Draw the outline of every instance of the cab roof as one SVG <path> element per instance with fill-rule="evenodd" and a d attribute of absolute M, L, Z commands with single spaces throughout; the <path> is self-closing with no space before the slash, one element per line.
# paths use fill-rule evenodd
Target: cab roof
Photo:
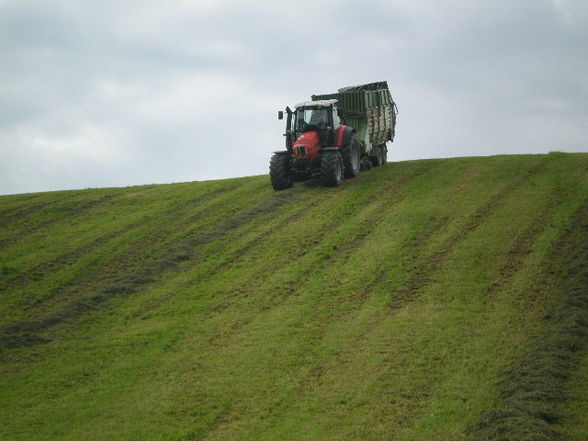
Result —
<path fill-rule="evenodd" d="M 336 99 L 330 99 L 326 100 L 306 101 L 297 104 L 294 108 L 307 107 L 329 107 L 334 104 L 338 102 L 338 100 Z"/>

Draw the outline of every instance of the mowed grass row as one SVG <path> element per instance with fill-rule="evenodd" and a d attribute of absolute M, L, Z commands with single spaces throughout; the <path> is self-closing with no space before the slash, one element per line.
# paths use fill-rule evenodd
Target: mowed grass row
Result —
<path fill-rule="evenodd" d="M 12 242 L 1 256 L 16 289 L 7 282 L 0 303 L 3 311 L 2 326 L 39 317 L 114 283 L 135 283 L 91 309 L 39 330 L 48 342 L 5 350 L 0 367 L 0 414 L 2 439 L 212 439 L 351 439 L 469 439 L 469 428 L 499 401 L 497 385 L 503 374 L 543 330 L 542 316 L 559 302 L 558 281 L 548 278 L 555 245 L 588 195 L 587 155 L 546 155 L 419 161 L 394 164 L 362 174 L 339 189 L 325 189 L 310 182 L 278 194 L 270 190 L 266 177 L 227 181 L 111 190 L 112 198 L 89 208 L 87 218 L 78 213 L 50 218 L 41 214 L 60 198 L 39 209 L 43 196 L 0 199 L 0 210 L 23 213 L 22 222 L 15 217 L 3 227 L 3 236 Z M 79 272 L 63 285 L 58 281 L 68 276 L 67 266 L 40 272 L 41 281 L 30 281 L 22 274 L 68 254 Z M 34 245 L 47 230 L 58 236 L 54 249 L 35 255 Z M 34 303 L 21 297 L 35 284 L 52 288 L 35 294 L 44 301 Z M 74 246 L 67 238 L 72 219 L 82 240 Z M 567 430 L 579 439 L 584 424 L 576 418 Z M 154 265 L 178 254 L 182 255 L 175 265 Z M 130 211 L 124 196 L 129 191 L 137 201 Z M 4 228 L 26 233 L 16 241 Z M 148 268 L 157 276 L 136 282 Z M 94 222 L 92 229 L 79 225 L 87 219 Z M 87 201 L 103 196 L 87 191 Z M 93 268 L 90 256 L 101 256 Z"/>
<path fill-rule="evenodd" d="M 70 217 L 61 215 L 44 228 L 34 230 L 27 241 L 27 236 L 18 236 L 19 240 L 4 250 L 2 262 L 5 276 L 0 284 L 5 291 L 1 309 L 7 308 L 6 315 L 19 317 L 35 311 L 35 305 L 46 314 L 48 306 L 47 300 L 61 301 L 66 296 L 64 291 L 95 290 L 115 277 L 129 272 L 142 263 L 155 257 L 177 236 L 183 234 L 187 227 L 202 228 L 244 209 L 258 189 L 262 187 L 261 182 L 234 180 L 214 185 L 206 183 L 195 186 L 194 191 L 181 191 L 181 184 L 174 189 L 163 187 L 163 193 L 151 198 L 152 190 L 111 190 L 108 195 L 115 200 L 105 207 L 101 205 L 81 215 L 74 205 Z M 43 224 L 49 222 L 42 220 L 43 213 L 37 213 L 34 219 Z"/>

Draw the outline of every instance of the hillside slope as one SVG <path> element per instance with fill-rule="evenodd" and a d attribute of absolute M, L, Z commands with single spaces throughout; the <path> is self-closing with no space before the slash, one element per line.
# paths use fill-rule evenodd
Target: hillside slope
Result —
<path fill-rule="evenodd" d="M 266 176 L 207 182 L 0 196 L 0 440 L 397 440 L 588 439 L 587 257 L 588 249 L 588 154 L 558 154 L 429 160 L 394 163 L 369 171 L 333 190 L 309 181 L 284 192 L 273 192 Z"/>

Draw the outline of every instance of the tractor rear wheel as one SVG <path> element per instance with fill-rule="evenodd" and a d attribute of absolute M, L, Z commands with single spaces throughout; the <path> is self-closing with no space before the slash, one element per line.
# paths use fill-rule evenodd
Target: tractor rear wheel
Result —
<path fill-rule="evenodd" d="M 340 185 L 343 181 L 343 173 L 344 167 L 343 162 L 343 158 L 340 152 L 335 150 L 327 151 L 322 154 L 320 172 L 323 185 L 330 187 L 335 187 Z"/>
<path fill-rule="evenodd" d="M 284 190 L 293 186 L 293 176 L 292 176 L 290 159 L 288 154 L 280 153 L 275 153 L 270 160 L 270 176 L 272 185 L 275 190 Z"/>
<path fill-rule="evenodd" d="M 359 142 L 356 134 L 352 133 L 350 143 L 345 147 L 343 155 L 344 170 L 344 174 L 345 178 L 352 178 L 358 175 L 360 171 L 361 163 L 361 159 Z"/>

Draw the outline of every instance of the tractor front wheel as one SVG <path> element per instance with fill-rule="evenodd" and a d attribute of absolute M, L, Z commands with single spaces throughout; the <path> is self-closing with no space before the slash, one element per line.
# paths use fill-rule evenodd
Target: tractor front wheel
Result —
<path fill-rule="evenodd" d="M 343 181 L 343 173 L 344 167 L 343 162 L 343 158 L 340 152 L 336 150 L 327 151 L 322 154 L 320 172 L 323 185 L 330 187 L 335 187 L 340 185 Z"/>
<path fill-rule="evenodd" d="M 284 153 L 275 153 L 270 160 L 270 176 L 272 185 L 275 190 L 284 190 L 293 186 L 293 178 L 291 170 L 291 164 L 289 155 Z"/>

